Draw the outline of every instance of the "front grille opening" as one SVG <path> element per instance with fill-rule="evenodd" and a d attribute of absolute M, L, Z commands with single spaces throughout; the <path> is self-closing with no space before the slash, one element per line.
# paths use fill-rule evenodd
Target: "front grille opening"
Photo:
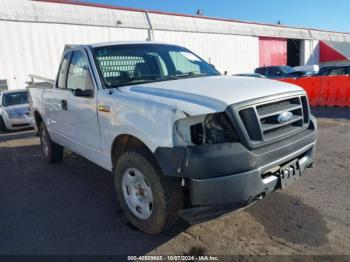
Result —
<path fill-rule="evenodd" d="M 273 124 L 279 125 L 278 118 L 279 115 L 277 113 L 276 115 L 272 115 L 267 117 L 261 118 L 261 120 L 260 121 L 262 125 Z M 294 119 L 297 117 L 301 117 L 303 116 L 302 109 L 300 108 L 298 109 L 292 110 L 289 112 L 293 113 Z"/>
<path fill-rule="evenodd" d="M 289 99 L 280 101 L 262 105 L 256 107 L 258 114 L 261 116 L 277 112 L 288 110 L 294 108 L 292 107 L 300 106 L 300 102 L 299 97 Z"/>
<path fill-rule="evenodd" d="M 305 96 L 297 96 L 289 98 L 281 99 L 280 101 L 268 102 L 264 104 L 253 105 L 249 108 L 243 109 L 238 113 L 240 117 L 247 133 L 247 139 L 249 139 L 252 145 L 267 143 L 296 133 L 301 131 L 308 126 L 310 119 L 310 115 L 307 97 Z"/>
<path fill-rule="evenodd" d="M 270 139 L 275 138 L 281 136 L 285 134 L 289 134 L 301 129 L 299 128 L 303 126 L 303 120 L 300 120 L 293 123 L 280 127 L 273 129 L 267 130 L 263 132 L 264 136 L 266 139 Z"/>
<path fill-rule="evenodd" d="M 250 139 L 253 141 L 261 141 L 262 139 L 262 137 L 257 116 L 256 115 L 255 111 L 253 108 L 249 108 L 240 111 L 239 114 L 243 123 L 248 134 Z"/>
<path fill-rule="evenodd" d="M 294 110 L 290 111 L 294 114 L 292 115 L 299 116 L 303 116 L 303 113 L 301 108 L 299 109 Z"/>

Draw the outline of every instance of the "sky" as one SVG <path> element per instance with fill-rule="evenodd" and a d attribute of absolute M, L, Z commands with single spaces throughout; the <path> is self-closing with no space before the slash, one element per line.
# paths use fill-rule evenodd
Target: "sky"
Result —
<path fill-rule="evenodd" d="M 255 0 L 127 0 L 79 0 L 83 2 L 93 2 L 113 5 L 171 12 L 189 14 L 195 14 L 198 9 L 202 10 L 205 16 L 225 18 L 256 22 L 269 23 L 275 24 L 280 20 L 283 25 L 290 26 L 304 27 L 345 32 L 350 32 L 350 17 L 349 13 L 350 7 L 350 0 Z"/>

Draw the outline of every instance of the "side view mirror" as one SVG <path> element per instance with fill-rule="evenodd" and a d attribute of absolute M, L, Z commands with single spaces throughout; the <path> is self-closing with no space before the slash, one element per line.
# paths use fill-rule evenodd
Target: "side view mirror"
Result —
<path fill-rule="evenodd" d="M 75 89 L 74 91 L 73 89 L 73 95 L 77 97 L 92 97 L 93 95 L 93 90 L 88 89 L 88 90 Z"/>
<path fill-rule="evenodd" d="M 209 64 L 209 65 L 215 69 L 215 65 L 213 64 Z"/>

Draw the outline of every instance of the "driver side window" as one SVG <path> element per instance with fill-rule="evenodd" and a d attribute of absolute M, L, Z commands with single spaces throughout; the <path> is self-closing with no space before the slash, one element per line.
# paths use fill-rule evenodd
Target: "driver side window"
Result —
<path fill-rule="evenodd" d="M 85 55 L 82 51 L 75 51 L 73 54 L 69 68 L 67 79 L 67 89 L 76 90 L 76 89 L 85 90 L 93 90 L 93 83 L 89 69 L 88 63 L 87 59 Z"/>

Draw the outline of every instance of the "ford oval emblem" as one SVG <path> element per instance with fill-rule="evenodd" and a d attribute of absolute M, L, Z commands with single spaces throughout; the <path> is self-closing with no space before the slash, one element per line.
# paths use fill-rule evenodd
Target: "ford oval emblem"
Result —
<path fill-rule="evenodd" d="M 278 122 L 282 124 L 283 123 L 285 123 L 289 121 L 293 118 L 293 113 L 288 111 L 284 112 L 278 115 L 277 120 Z"/>

